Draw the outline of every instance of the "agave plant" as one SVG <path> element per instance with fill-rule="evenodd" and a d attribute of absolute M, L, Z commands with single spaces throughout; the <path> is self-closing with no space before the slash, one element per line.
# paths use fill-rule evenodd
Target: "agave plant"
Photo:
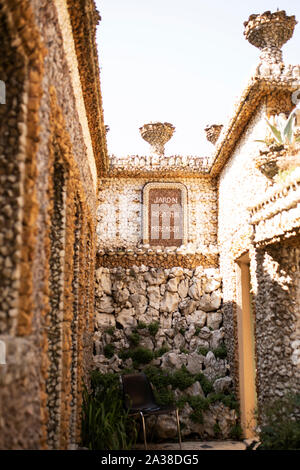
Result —
<path fill-rule="evenodd" d="M 280 145 L 293 145 L 296 143 L 300 143 L 300 136 L 295 135 L 295 113 L 296 112 L 292 111 L 287 119 L 283 118 L 281 114 L 276 119 L 276 125 L 271 124 L 269 120 L 266 117 L 265 119 L 271 131 L 276 143 Z M 264 140 L 257 140 L 257 142 L 263 142 L 267 144 L 273 143 L 267 138 Z"/>

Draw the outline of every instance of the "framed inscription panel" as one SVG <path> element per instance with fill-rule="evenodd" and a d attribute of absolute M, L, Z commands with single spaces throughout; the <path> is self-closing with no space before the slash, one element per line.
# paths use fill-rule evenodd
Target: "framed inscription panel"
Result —
<path fill-rule="evenodd" d="M 144 186 L 143 193 L 143 243 L 153 246 L 180 246 L 187 243 L 187 189 L 182 183 L 149 183 Z"/>

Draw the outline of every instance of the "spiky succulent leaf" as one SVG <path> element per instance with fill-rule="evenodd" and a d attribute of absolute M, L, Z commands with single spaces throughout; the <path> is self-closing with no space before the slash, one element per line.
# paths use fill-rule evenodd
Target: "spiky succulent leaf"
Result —
<path fill-rule="evenodd" d="M 287 139 L 288 143 L 291 143 L 292 141 L 293 136 L 294 120 L 295 115 L 293 111 L 288 118 L 283 133 L 285 138 Z"/>
<path fill-rule="evenodd" d="M 280 131 L 273 125 L 269 122 L 267 118 L 265 118 L 265 119 L 273 134 L 278 143 L 282 144 L 283 143 L 283 139 Z"/>

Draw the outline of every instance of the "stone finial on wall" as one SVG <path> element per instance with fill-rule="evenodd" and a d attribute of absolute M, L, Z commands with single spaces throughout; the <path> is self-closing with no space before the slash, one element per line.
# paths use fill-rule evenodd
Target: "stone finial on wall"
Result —
<path fill-rule="evenodd" d="M 212 125 L 207 125 L 205 129 L 204 129 L 206 133 L 206 137 L 208 141 L 215 145 L 220 135 L 223 125 L 218 124 L 214 124 Z"/>
<path fill-rule="evenodd" d="M 172 124 L 165 122 L 166 123 L 156 122 L 151 122 L 147 124 L 145 124 L 140 128 L 139 128 L 142 138 L 148 142 L 151 146 L 151 151 L 152 153 L 160 156 L 164 156 L 164 147 L 166 143 L 170 140 L 176 128 Z"/>
<path fill-rule="evenodd" d="M 262 14 L 254 14 L 249 17 L 248 21 L 244 22 L 245 29 L 244 34 L 247 40 L 253 45 L 257 47 L 262 51 L 260 56 L 261 62 L 266 62 L 271 64 L 282 62 L 282 47 L 293 35 L 294 28 L 297 23 L 295 16 L 287 16 L 285 10 L 272 13 L 268 10 Z"/>

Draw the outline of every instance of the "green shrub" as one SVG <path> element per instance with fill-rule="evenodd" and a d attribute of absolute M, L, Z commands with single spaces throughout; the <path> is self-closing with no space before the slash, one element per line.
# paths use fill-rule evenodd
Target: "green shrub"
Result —
<path fill-rule="evenodd" d="M 300 450 L 300 394 L 296 394 L 288 393 L 285 397 L 271 401 L 261 408 L 259 418 L 262 423 L 259 434 L 259 439 L 261 443 L 259 450 Z"/>
<path fill-rule="evenodd" d="M 146 348 L 142 347 L 137 347 L 137 348 L 133 350 L 130 354 L 130 356 L 132 359 L 135 365 L 143 364 L 147 364 L 152 361 L 154 357 L 154 353 L 150 350 Z"/>
<path fill-rule="evenodd" d="M 181 410 L 184 408 L 185 404 L 189 402 L 189 398 L 191 397 L 185 395 L 183 396 L 182 396 L 176 401 L 176 405 L 180 411 Z"/>
<path fill-rule="evenodd" d="M 167 346 L 163 346 L 160 348 L 156 351 L 155 351 L 154 355 L 156 358 L 161 357 L 161 356 L 169 351 L 169 348 Z"/>
<path fill-rule="evenodd" d="M 118 354 L 119 358 L 123 360 L 124 361 L 129 358 L 131 357 L 131 350 L 129 349 L 125 349 L 121 350 Z"/>
<path fill-rule="evenodd" d="M 175 402 L 175 396 L 173 391 L 167 388 L 165 389 L 158 389 L 160 390 L 154 389 L 154 391 L 155 399 L 158 405 L 165 406 L 169 405 L 173 405 Z"/>
<path fill-rule="evenodd" d="M 113 344 L 108 344 L 104 346 L 104 354 L 106 358 L 110 359 L 114 354 L 115 348 Z"/>
<path fill-rule="evenodd" d="M 206 356 L 209 351 L 209 349 L 204 347 L 202 347 L 200 346 L 197 351 L 198 353 L 199 354 L 205 356 Z"/>
<path fill-rule="evenodd" d="M 218 422 L 216 422 L 213 427 L 213 429 L 215 437 L 219 438 L 218 437 L 222 434 L 220 433 L 222 432 L 220 426 Z"/>
<path fill-rule="evenodd" d="M 106 333 L 112 336 L 113 335 L 115 331 L 115 327 L 109 327 L 105 329 L 105 333 Z"/>
<path fill-rule="evenodd" d="M 195 380 L 199 382 L 205 395 L 205 396 L 212 392 L 213 392 L 214 389 L 212 383 L 208 380 L 204 374 L 200 373 L 195 376 Z"/>
<path fill-rule="evenodd" d="M 188 354 L 188 350 L 186 348 L 182 347 L 180 347 L 180 352 L 184 354 Z"/>
<path fill-rule="evenodd" d="M 184 328 L 180 328 L 179 333 L 180 331 L 180 334 L 184 336 L 185 334 L 185 329 Z"/>
<path fill-rule="evenodd" d="M 239 410 L 239 404 L 237 400 L 236 399 L 234 394 L 226 394 L 221 392 L 219 393 L 210 393 L 208 397 L 207 397 L 209 404 L 213 404 L 217 402 L 221 402 L 226 406 L 231 409 L 234 409 L 238 414 Z"/>
<path fill-rule="evenodd" d="M 85 386 L 83 390 L 82 417 L 82 445 L 91 450 L 130 450 L 136 441 L 137 433 L 135 423 L 128 415 L 125 411 L 123 406 L 122 395 L 119 384 L 119 378 L 117 374 L 102 374 L 95 370 L 91 376 L 91 391 L 89 392 Z"/>
<path fill-rule="evenodd" d="M 129 339 L 133 346 L 138 346 L 138 345 L 140 341 L 140 336 L 137 332 L 133 332 L 129 337 Z"/>
<path fill-rule="evenodd" d="M 234 440 L 241 440 L 243 436 L 243 432 L 241 427 L 239 423 L 236 423 L 231 429 L 229 435 L 230 438 Z"/>
<path fill-rule="evenodd" d="M 195 330 L 195 336 L 198 336 L 201 331 L 201 328 L 200 327 L 196 327 Z"/>
<path fill-rule="evenodd" d="M 147 328 L 147 324 L 145 322 L 139 321 L 138 320 L 137 329 L 145 329 Z"/>
<path fill-rule="evenodd" d="M 183 365 L 182 368 L 174 372 L 171 377 L 171 385 L 172 385 L 174 389 L 178 388 L 182 391 L 189 387 L 190 386 L 195 382 L 194 376 L 190 373 L 188 371 Z"/>
<path fill-rule="evenodd" d="M 168 372 L 162 370 L 162 369 L 152 366 L 147 366 L 144 370 L 144 372 L 147 376 L 149 380 L 153 385 L 156 389 L 167 388 L 167 386 L 171 384 L 171 380 L 170 375 Z"/>
<path fill-rule="evenodd" d="M 190 419 L 194 422 L 198 423 L 203 424 L 203 411 L 208 409 L 209 405 L 208 401 L 204 398 L 199 396 L 194 396 L 196 397 L 190 397 L 188 401 L 193 410 L 191 414 L 190 415 Z"/>
<path fill-rule="evenodd" d="M 227 357 L 227 350 L 225 345 L 224 343 L 217 348 L 213 350 L 213 352 L 216 358 L 218 358 L 223 359 Z"/>
<path fill-rule="evenodd" d="M 154 336 L 156 335 L 159 329 L 160 323 L 157 321 L 153 322 L 148 325 L 148 330 L 151 335 Z"/>

